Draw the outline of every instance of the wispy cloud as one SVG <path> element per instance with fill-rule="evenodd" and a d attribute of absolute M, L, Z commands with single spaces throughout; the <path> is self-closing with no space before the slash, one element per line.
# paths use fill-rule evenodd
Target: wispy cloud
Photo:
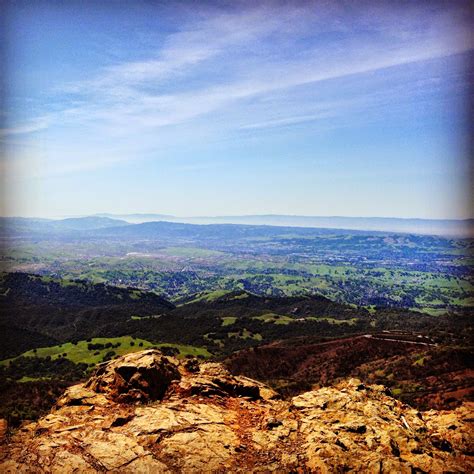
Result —
<path fill-rule="evenodd" d="M 125 61 L 99 69 L 88 80 L 65 84 L 60 87 L 63 108 L 47 116 L 42 116 L 2 131 L 2 136 L 35 132 L 59 124 L 84 129 L 86 134 L 103 134 L 112 138 L 129 138 L 137 148 L 137 153 L 130 153 L 130 160 L 160 141 L 162 128 L 189 124 L 202 118 L 209 120 L 216 114 L 214 125 L 218 136 L 222 129 L 257 131 L 264 129 L 333 118 L 353 106 L 353 100 L 314 103 L 314 90 L 294 105 L 275 100 L 273 106 L 263 101 L 266 97 L 311 85 L 317 90 L 317 84 L 376 73 L 383 70 L 460 54 L 474 47 L 466 12 L 463 8 L 436 6 L 432 8 L 413 4 L 405 9 L 396 6 L 372 7 L 355 12 L 340 3 L 313 2 L 294 6 L 272 3 L 230 10 L 208 9 L 196 19 L 177 24 L 175 31 L 163 38 L 155 52 L 145 59 Z M 106 149 L 105 153 L 76 159 L 84 165 L 67 165 L 64 170 L 86 169 L 90 166 L 113 164 L 118 159 Z M 222 113 L 237 109 L 241 111 L 238 120 L 222 120 Z M 357 99 L 358 108 L 364 107 L 364 99 L 371 107 L 378 96 L 372 92 L 370 96 Z"/>
<path fill-rule="evenodd" d="M 410 21 L 404 14 L 401 22 L 393 22 L 381 16 L 358 18 L 358 24 L 352 25 L 346 35 L 340 31 L 345 18 L 336 16 L 329 25 L 321 22 L 325 15 L 315 7 L 292 10 L 262 8 L 230 14 L 216 14 L 169 36 L 155 58 L 144 61 L 132 61 L 108 67 L 92 80 L 74 84 L 74 92 L 84 99 L 83 104 L 64 112 L 67 117 L 89 121 L 96 121 L 116 127 L 123 123 L 130 126 L 155 128 L 178 124 L 209 113 L 235 102 L 281 90 L 361 74 L 371 73 L 384 69 L 458 54 L 473 48 L 472 38 L 467 35 L 466 25 L 461 22 L 453 25 L 452 12 L 439 12 L 429 18 L 435 23 L 421 33 L 418 21 Z M 306 48 L 298 49 L 295 44 L 295 32 L 288 33 L 289 10 L 294 24 L 301 29 Z M 317 38 L 334 32 L 338 33 L 334 48 Z M 183 84 L 172 84 L 184 76 L 191 79 Z M 222 80 L 218 75 L 222 69 L 226 69 Z M 294 46 L 292 54 L 285 53 Z M 309 33 L 311 24 L 316 28 Z"/>
<path fill-rule="evenodd" d="M 142 86 L 152 84 L 156 87 L 167 80 L 173 80 L 180 76 L 188 74 L 194 68 L 220 55 L 228 53 L 229 49 L 243 47 L 259 40 L 263 36 L 277 30 L 280 22 L 273 19 L 267 7 L 261 7 L 235 14 L 218 12 L 214 11 L 197 21 L 184 23 L 179 31 L 169 34 L 153 56 L 145 60 L 124 62 L 106 67 L 94 78 L 89 80 L 66 85 L 65 90 L 71 92 L 93 94 L 99 92 L 106 97 L 118 98 L 127 96 L 134 97 L 134 92 Z"/>
<path fill-rule="evenodd" d="M 27 121 L 10 127 L 0 128 L 0 138 L 12 135 L 16 135 L 27 134 L 35 132 L 46 129 L 49 125 L 50 121 L 50 117 L 42 116 Z"/>
<path fill-rule="evenodd" d="M 334 115 L 329 112 L 322 112 L 315 114 L 293 116 L 261 122 L 253 123 L 239 127 L 243 130 L 252 130 L 264 128 L 276 127 L 299 124 L 313 121 L 326 118 Z"/>

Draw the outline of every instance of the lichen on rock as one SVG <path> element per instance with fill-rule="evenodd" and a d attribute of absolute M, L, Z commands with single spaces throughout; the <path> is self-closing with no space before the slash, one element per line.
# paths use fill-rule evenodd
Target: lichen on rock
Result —
<path fill-rule="evenodd" d="M 22 427 L 1 445 L 0 473 L 78 473 L 111 472 L 115 473 L 268 472 L 468 472 L 473 470 L 472 405 L 466 404 L 452 412 L 420 412 L 390 397 L 382 386 L 362 386 L 358 380 L 347 380 L 335 386 L 307 392 L 289 400 L 281 400 L 269 387 L 247 378 L 234 376 L 220 365 L 213 363 L 194 364 L 182 363 L 153 349 L 120 357 L 99 367 L 88 382 L 68 388 L 49 415 Z"/>

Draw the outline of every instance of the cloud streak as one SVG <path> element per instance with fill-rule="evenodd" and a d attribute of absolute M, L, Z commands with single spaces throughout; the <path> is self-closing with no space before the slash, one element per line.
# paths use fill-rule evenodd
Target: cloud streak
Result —
<path fill-rule="evenodd" d="M 71 118 L 108 123 L 113 127 L 132 122 L 138 127 L 158 128 L 182 123 L 228 106 L 232 103 L 290 88 L 357 75 L 373 73 L 381 70 L 463 53 L 474 47 L 463 23 L 452 25 L 452 13 L 439 11 L 433 20 L 434 24 L 422 34 L 417 23 L 404 19 L 401 31 L 398 23 L 388 22 L 380 16 L 367 25 L 369 18 L 359 19 L 359 28 L 372 29 L 371 35 L 354 33 L 355 24 L 345 36 L 340 32 L 334 50 L 327 43 L 319 44 L 318 37 L 334 32 L 335 24 L 323 25 L 317 9 L 306 8 L 293 12 L 291 20 L 300 27 L 307 42 L 306 48 L 289 55 L 278 53 L 287 51 L 295 40 L 293 31 L 287 33 L 288 10 L 270 11 L 268 7 L 227 15 L 217 14 L 184 30 L 170 35 L 155 59 L 127 62 L 109 67 L 93 80 L 74 85 L 74 91 L 84 102 L 78 107 L 63 112 Z M 224 64 L 227 68 L 225 81 L 212 74 L 214 69 L 221 70 Z M 189 78 L 189 84 L 173 86 L 173 81 L 178 81 L 183 77 Z M 309 35 L 310 26 L 315 25 L 315 30 Z M 252 67 L 245 69 L 246 59 Z M 282 38 L 274 38 L 280 31 Z M 198 87 L 192 82 L 197 77 Z M 259 55 L 259 47 L 265 53 Z"/>
<path fill-rule="evenodd" d="M 40 131 L 46 129 L 49 125 L 51 120 L 50 117 L 42 116 L 43 117 L 38 117 L 23 123 L 10 127 L 0 128 L 0 138 L 5 137 L 12 135 L 17 135 L 28 134 Z"/>
<path fill-rule="evenodd" d="M 2 131 L 2 136 L 27 134 L 61 126 L 83 129 L 86 133 L 103 134 L 112 138 L 129 139 L 141 144 L 130 159 L 160 143 L 162 128 L 184 126 L 203 120 L 211 123 L 219 137 L 223 129 L 254 131 L 331 119 L 356 105 L 359 109 L 364 107 L 364 100 L 372 107 L 377 98 L 375 93 L 361 93 L 361 97 L 331 102 L 316 99 L 319 84 L 378 73 L 382 71 L 465 53 L 474 48 L 468 19 L 463 7 L 427 8 L 411 4 L 404 10 L 399 6 L 371 7 L 356 13 L 340 3 L 313 2 L 291 7 L 276 3 L 230 10 L 208 9 L 196 19 L 177 23 L 175 31 L 164 36 L 155 53 L 144 59 L 126 61 L 102 68 L 89 80 L 61 85 L 63 108 L 46 116 L 41 116 Z M 283 100 L 264 102 L 270 96 L 282 96 L 305 87 L 313 88 L 297 103 L 287 103 Z M 114 164 L 107 151 L 102 159 L 99 153 L 90 164 L 88 158 L 83 158 L 86 167 Z M 228 111 L 239 111 L 238 119 L 221 120 Z"/>

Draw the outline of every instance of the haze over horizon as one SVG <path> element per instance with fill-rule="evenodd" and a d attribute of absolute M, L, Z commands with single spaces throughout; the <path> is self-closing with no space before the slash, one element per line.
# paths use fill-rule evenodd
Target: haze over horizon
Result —
<path fill-rule="evenodd" d="M 388 232 L 398 234 L 411 234 L 441 236 L 452 238 L 471 238 L 474 234 L 474 219 L 456 220 L 380 217 L 314 216 L 280 215 L 273 214 L 261 215 L 219 216 L 175 216 L 167 214 L 141 213 L 125 214 L 100 213 L 92 215 L 82 215 L 58 216 L 48 219 L 10 217 L 6 219 L 0 217 L 0 227 L 8 232 L 26 228 L 29 232 L 36 232 L 53 231 L 60 229 L 80 231 L 115 227 L 120 235 L 121 227 L 128 227 L 134 224 L 139 228 L 138 235 L 143 231 L 147 234 L 151 231 L 158 236 L 172 229 L 186 232 L 185 228 L 191 233 L 195 231 L 197 227 L 211 225 L 217 234 L 228 224 L 232 224 L 237 228 L 248 227 L 254 230 L 258 227 L 267 228 L 275 227 L 312 229 L 371 232 Z"/>
<path fill-rule="evenodd" d="M 346 2 L 301 1 L 288 4 L 281 2 L 171 2 L 161 5 L 139 0 L 117 4 L 106 2 L 86 8 L 78 2 L 5 2 L 6 107 L 2 112 L 0 171 L 6 183 L 0 215 L 46 216 L 93 215 L 104 209 L 119 215 L 163 208 L 164 215 L 191 216 L 286 215 L 452 219 L 472 218 L 468 153 L 470 129 L 468 105 L 472 99 L 472 71 L 474 42 L 471 34 L 472 12 L 468 2 L 364 2 L 359 6 Z"/>
<path fill-rule="evenodd" d="M 211 218 L 220 219 L 224 218 L 269 217 L 308 218 L 337 219 L 365 219 L 410 220 L 435 221 L 469 221 L 474 220 L 474 217 L 448 218 L 441 217 L 431 218 L 426 218 L 414 216 L 410 216 L 358 215 L 316 215 L 288 214 L 268 213 L 252 214 L 248 213 L 244 214 L 222 214 L 216 215 L 203 213 L 199 213 L 190 215 L 176 215 L 165 212 L 139 212 L 98 212 L 74 214 L 40 215 L 23 215 L 15 214 L 1 215 L 0 217 L 14 218 L 41 219 L 50 219 L 55 220 L 73 218 L 98 217 L 106 217 L 118 219 L 135 216 L 152 217 L 165 217 L 181 219 L 201 219 Z M 149 220 L 144 220 L 144 222 L 149 222 Z"/>

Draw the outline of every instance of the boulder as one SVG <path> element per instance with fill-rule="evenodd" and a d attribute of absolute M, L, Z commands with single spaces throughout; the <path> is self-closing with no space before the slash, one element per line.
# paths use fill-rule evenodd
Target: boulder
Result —
<path fill-rule="evenodd" d="M 197 395 L 206 396 L 237 397 L 244 397 L 255 400 L 261 399 L 268 400 L 278 398 L 278 394 L 267 386 L 261 383 L 243 376 L 235 376 L 229 373 L 221 364 L 213 363 L 202 363 L 198 369 L 194 368 L 178 383 L 178 388 L 182 396 Z"/>
<path fill-rule="evenodd" d="M 120 402 L 159 400 L 163 398 L 172 381 L 179 380 L 181 376 L 177 361 L 165 356 L 155 349 L 141 352 L 128 354 L 111 362 L 101 364 L 84 387 L 99 393 L 105 393 L 108 397 Z"/>

